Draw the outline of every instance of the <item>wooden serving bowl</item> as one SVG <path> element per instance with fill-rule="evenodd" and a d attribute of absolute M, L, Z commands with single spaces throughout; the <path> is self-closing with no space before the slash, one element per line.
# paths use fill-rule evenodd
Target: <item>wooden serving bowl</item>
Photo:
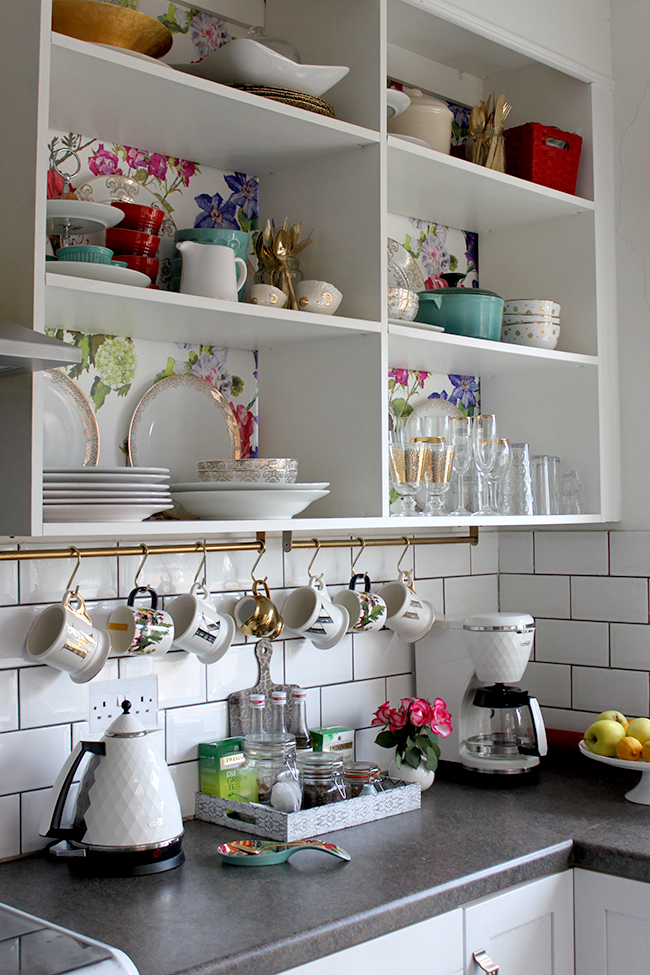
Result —
<path fill-rule="evenodd" d="M 111 45 L 138 52 L 156 58 L 164 56 L 171 48 L 173 41 L 172 33 L 155 18 L 133 9 L 95 0 L 52 0 L 52 30 L 86 41 Z"/>

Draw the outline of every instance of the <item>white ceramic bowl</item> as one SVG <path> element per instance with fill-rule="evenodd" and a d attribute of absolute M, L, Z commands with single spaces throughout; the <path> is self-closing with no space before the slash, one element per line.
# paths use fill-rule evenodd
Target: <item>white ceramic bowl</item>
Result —
<path fill-rule="evenodd" d="M 254 458 L 250 459 L 230 459 L 197 461 L 197 471 L 199 480 L 203 482 L 262 483 L 292 484 L 296 481 L 298 472 L 298 461 L 290 458 Z"/>
<path fill-rule="evenodd" d="M 522 298 L 520 299 L 510 299 L 505 301 L 504 306 L 504 313 L 511 315 L 515 314 L 524 316 L 545 317 L 560 317 L 561 305 L 549 299 L 542 299 Z"/>
<path fill-rule="evenodd" d="M 232 40 L 199 62 L 188 64 L 173 64 L 174 68 L 211 81 L 231 85 L 249 85 L 284 88 L 318 97 L 322 95 L 349 73 L 348 66 L 308 65 L 295 62 L 260 43 L 248 38 L 238 38 Z"/>
<path fill-rule="evenodd" d="M 409 322 L 414 320 L 419 308 L 419 297 L 417 293 L 406 288 L 394 287 L 387 287 L 388 315 L 389 318 Z"/>
<path fill-rule="evenodd" d="M 328 495 L 329 490 L 282 490 L 280 485 L 277 490 L 250 490 L 242 491 L 235 485 L 231 490 L 207 491 L 177 491 L 172 489 L 173 496 L 186 510 L 202 519 L 232 520 L 261 518 L 272 519 L 292 518 L 313 502 Z"/>
<path fill-rule="evenodd" d="M 560 325 L 539 324 L 531 321 L 528 325 L 503 325 L 501 332 L 501 342 L 551 350 L 556 348 L 560 334 Z"/>
<path fill-rule="evenodd" d="M 410 104 L 410 98 L 405 92 L 395 89 L 389 88 L 387 91 L 387 118 L 391 118 L 400 114 L 408 108 Z"/>
<path fill-rule="evenodd" d="M 558 325 L 560 324 L 560 317 L 542 316 L 527 316 L 520 314 L 504 314 L 503 319 L 503 323 L 507 325 L 518 324 L 529 324 L 532 322 L 539 324 Z"/>
<path fill-rule="evenodd" d="M 299 309 L 318 314 L 333 315 L 339 307 L 343 296 L 341 292 L 333 285 L 325 281 L 309 280 L 303 280 L 296 285 L 295 292 Z"/>

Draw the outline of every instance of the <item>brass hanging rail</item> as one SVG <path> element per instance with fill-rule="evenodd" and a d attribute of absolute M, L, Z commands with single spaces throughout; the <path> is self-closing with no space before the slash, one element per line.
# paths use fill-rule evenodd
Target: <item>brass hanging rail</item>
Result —
<path fill-rule="evenodd" d="M 262 552 L 266 543 L 266 532 L 258 532 L 256 539 L 237 541 L 216 542 L 172 543 L 153 545 L 142 543 L 134 545 L 79 548 L 72 546 L 54 549 L 24 549 L 0 551 L 0 562 L 52 559 L 83 558 L 97 558 L 119 556 L 141 556 L 146 549 L 149 555 L 179 554 L 242 551 Z M 293 539 L 292 531 L 284 531 L 282 535 L 284 553 L 293 549 L 324 548 L 347 548 L 403 545 L 406 536 L 366 538 L 358 537 L 326 539 Z M 415 536 L 409 539 L 411 545 L 454 544 L 464 544 L 477 545 L 479 540 L 478 526 L 470 526 L 467 535 L 458 535 L 427 537 Z"/>

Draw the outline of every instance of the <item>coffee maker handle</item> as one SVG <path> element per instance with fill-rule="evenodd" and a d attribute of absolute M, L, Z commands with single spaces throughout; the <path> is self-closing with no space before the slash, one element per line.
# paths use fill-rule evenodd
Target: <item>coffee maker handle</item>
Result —
<path fill-rule="evenodd" d="M 65 839 L 72 838 L 78 838 L 78 830 L 73 828 L 62 828 L 60 824 L 68 793 L 76 771 L 84 755 L 88 752 L 100 755 L 106 755 L 105 745 L 103 741 L 96 742 L 80 741 L 70 754 L 61 769 L 52 789 L 40 823 L 39 834 L 44 837 Z"/>
<path fill-rule="evenodd" d="M 546 756 L 548 750 L 546 732 L 540 706 L 538 700 L 534 697 L 529 697 L 530 708 L 533 721 L 537 745 L 537 751 L 540 757 Z"/>

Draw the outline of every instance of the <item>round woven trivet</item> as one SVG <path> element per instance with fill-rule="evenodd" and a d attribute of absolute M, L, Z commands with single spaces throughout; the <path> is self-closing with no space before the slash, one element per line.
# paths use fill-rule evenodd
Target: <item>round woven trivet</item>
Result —
<path fill-rule="evenodd" d="M 248 85 L 235 85 L 234 88 L 274 100 L 333 118 L 336 117 L 332 106 L 321 98 L 304 93 L 282 88 Z"/>

